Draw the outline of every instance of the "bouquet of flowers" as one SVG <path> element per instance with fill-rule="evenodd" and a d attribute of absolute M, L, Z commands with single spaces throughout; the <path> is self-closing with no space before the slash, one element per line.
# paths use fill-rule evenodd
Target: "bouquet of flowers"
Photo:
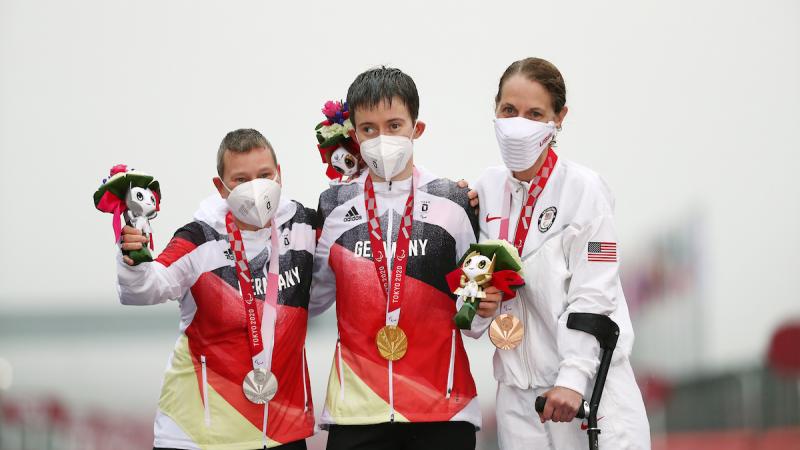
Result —
<path fill-rule="evenodd" d="M 122 226 L 121 221 L 123 216 L 127 224 L 142 231 L 143 235 L 149 238 L 150 250 L 144 246 L 141 250 L 123 252 L 137 264 L 143 262 L 152 261 L 152 256 L 150 252 L 153 248 L 152 230 L 148 221 L 155 218 L 160 208 L 161 193 L 159 182 L 152 176 L 130 169 L 125 165 L 119 164 L 112 167 L 108 178 L 103 179 L 102 183 L 93 196 L 95 206 L 99 211 L 112 214 L 112 225 L 117 243 L 120 239 Z"/>
<path fill-rule="evenodd" d="M 318 141 L 318 147 L 323 163 L 329 164 L 325 174 L 331 179 L 340 179 L 345 176 L 351 179 L 360 172 L 363 165 L 360 161 L 360 152 L 359 145 L 352 139 L 350 134 L 353 129 L 347 103 L 340 101 L 328 101 L 323 105 L 322 112 L 326 118 L 315 127 L 316 137 Z"/>
<path fill-rule="evenodd" d="M 484 288 L 492 285 L 504 293 L 503 301 L 509 300 L 517 296 L 515 290 L 524 285 L 524 281 L 522 277 L 522 263 L 515 248 L 504 240 L 491 240 L 478 244 L 471 244 L 460 263 L 460 267 L 450 273 L 445 277 L 452 292 L 460 297 L 457 303 L 458 311 L 454 318 L 457 327 L 461 329 L 470 329 L 481 298 L 485 298 Z"/>

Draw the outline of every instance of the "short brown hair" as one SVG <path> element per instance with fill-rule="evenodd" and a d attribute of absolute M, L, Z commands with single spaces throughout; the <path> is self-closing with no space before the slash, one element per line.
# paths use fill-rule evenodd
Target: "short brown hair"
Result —
<path fill-rule="evenodd" d="M 347 95 L 347 101 L 353 126 L 357 126 L 355 117 L 357 108 L 374 108 L 383 101 L 390 105 L 395 97 L 397 97 L 405 104 L 413 123 L 417 121 L 419 109 L 419 95 L 413 79 L 399 69 L 383 66 L 379 66 L 359 74 L 349 87 Z"/>
<path fill-rule="evenodd" d="M 238 129 L 228 133 L 223 139 L 219 147 L 217 155 L 217 169 L 219 177 L 222 178 L 224 171 L 224 155 L 227 150 L 236 153 L 246 153 L 256 148 L 268 148 L 277 167 L 278 164 L 275 152 L 270 143 L 261 133 L 254 129 Z"/>
<path fill-rule="evenodd" d="M 563 77 L 558 69 L 550 62 L 540 58 L 530 57 L 512 63 L 505 71 L 499 80 L 498 91 L 495 100 L 496 105 L 499 104 L 501 98 L 503 85 L 513 75 L 520 74 L 529 80 L 537 82 L 543 86 L 551 96 L 553 109 L 556 114 L 560 113 L 566 103 L 566 89 Z"/>

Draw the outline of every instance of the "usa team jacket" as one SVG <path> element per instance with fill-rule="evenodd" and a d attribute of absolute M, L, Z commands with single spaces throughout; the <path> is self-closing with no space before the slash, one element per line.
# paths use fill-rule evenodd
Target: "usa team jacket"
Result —
<path fill-rule="evenodd" d="M 215 196 L 203 202 L 193 221 L 178 230 L 166 248 L 154 262 L 131 267 L 118 262 L 118 290 L 121 303 L 131 305 L 148 305 L 178 299 L 181 316 L 179 335 L 165 372 L 154 429 L 156 447 L 231 450 L 263 448 L 262 426 L 264 406 L 250 403 L 242 392 L 242 381 L 252 368 L 241 298 L 239 293 L 233 255 L 228 242 L 225 221 L 228 206 L 220 197 Z M 282 199 L 274 221 L 279 227 L 279 296 L 272 369 L 280 385 L 276 395 L 268 405 L 267 446 L 272 447 L 313 435 L 314 420 L 304 347 L 307 325 L 309 293 L 315 238 L 315 212 L 295 202 Z M 260 315 L 266 291 L 267 266 L 270 256 L 269 229 L 254 232 L 242 231 Z"/>
<path fill-rule="evenodd" d="M 609 315 L 620 326 L 620 335 L 611 364 L 628 364 L 634 337 L 626 302 L 620 281 L 616 231 L 613 222 L 614 199 L 604 180 L 592 170 L 560 157 L 548 182 L 536 203 L 522 255 L 525 286 L 518 290 L 517 298 L 503 304 L 496 314 L 510 312 L 524 322 L 524 343 L 511 350 L 496 350 L 494 358 L 494 375 L 499 382 L 522 389 L 562 386 L 584 394 L 588 398 L 599 362 L 599 346 L 593 335 L 566 328 L 567 318 L 572 311 Z M 475 184 L 480 200 L 480 240 L 498 238 L 506 184 L 510 187 L 511 197 L 509 236 L 514 237 L 520 211 L 527 197 L 529 184 L 515 179 L 507 168 L 500 166 L 487 169 Z M 492 319 L 476 316 L 468 335 L 479 337 L 489 326 Z"/>
<path fill-rule="evenodd" d="M 419 169 L 420 176 L 414 202 L 412 231 L 403 300 L 398 324 L 408 336 L 408 352 L 403 358 L 390 364 L 380 356 L 375 343 L 376 332 L 385 325 L 387 297 L 377 275 L 373 261 L 364 200 L 364 183 L 367 173 L 351 183 L 332 186 L 320 195 L 318 214 L 324 222 L 315 255 L 313 284 L 310 309 L 312 315 L 322 312 L 335 302 L 339 337 L 329 379 L 325 406 L 321 418 L 321 425 L 337 424 L 346 425 L 373 424 L 395 421 L 402 422 L 465 421 L 480 427 L 480 411 L 466 353 L 459 333 L 454 324 L 455 301 L 448 288 L 445 278 L 476 238 L 477 221 L 468 204 L 467 190 L 458 188 L 455 183 Z M 399 226 L 411 185 L 411 179 L 388 183 L 374 183 L 383 237 L 396 244 Z"/>

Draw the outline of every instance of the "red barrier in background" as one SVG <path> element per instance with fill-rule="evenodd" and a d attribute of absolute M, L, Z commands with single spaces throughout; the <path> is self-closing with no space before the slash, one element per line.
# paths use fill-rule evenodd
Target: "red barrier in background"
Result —
<path fill-rule="evenodd" d="M 708 449 L 741 450 L 800 450 L 800 427 L 767 430 L 760 432 L 749 430 L 737 430 L 713 432 L 670 433 L 666 435 L 654 436 L 652 442 L 652 450 L 704 450 Z"/>
<path fill-rule="evenodd" d="M 153 444 L 152 424 L 150 420 L 102 410 L 84 411 L 74 411 L 59 399 L 51 396 L 43 396 L 34 398 L 0 397 L 0 448 L 27 450 L 69 450 L 73 449 L 88 450 L 113 449 L 119 450 L 151 448 Z"/>
<path fill-rule="evenodd" d="M 777 372 L 786 375 L 800 377 L 800 321 L 795 321 L 783 325 L 773 334 L 768 351 L 768 362 L 770 367 Z"/>

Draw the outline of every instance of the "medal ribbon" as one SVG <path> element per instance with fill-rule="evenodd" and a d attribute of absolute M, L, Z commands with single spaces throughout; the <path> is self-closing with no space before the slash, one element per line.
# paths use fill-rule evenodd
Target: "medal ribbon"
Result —
<path fill-rule="evenodd" d="M 372 253 L 377 275 L 387 296 L 387 302 L 386 325 L 397 325 L 399 318 L 399 312 L 403 299 L 403 290 L 409 253 L 408 252 L 413 219 L 413 205 L 418 173 L 415 167 L 413 175 L 411 190 L 407 199 L 399 230 L 394 255 L 385 255 L 391 252 L 391 236 L 388 237 L 388 242 L 385 247 L 381 229 L 375 193 L 371 176 L 367 176 L 365 183 L 365 206 L 367 211 L 369 235 L 372 248 Z M 392 269 L 391 275 L 387 273 L 390 262 Z M 388 214 L 393 214 L 391 208 Z"/>
<path fill-rule="evenodd" d="M 262 330 L 262 318 L 257 313 L 257 306 L 252 285 L 252 277 L 245 253 L 241 232 L 234 222 L 232 215 L 229 211 L 226 217 L 226 227 L 229 234 L 231 248 L 235 258 L 235 265 L 245 318 L 248 343 L 254 369 L 266 369 L 269 373 L 271 364 L 274 342 L 275 324 L 277 316 L 278 274 L 279 251 L 277 226 L 274 221 L 271 230 L 271 249 L 268 272 L 267 285 L 267 290 L 262 314 L 266 324 L 266 329 Z M 266 349 L 262 337 L 265 333 L 268 340 Z"/>
<path fill-rule="evenodd" d="M 531 224 L 532 217 L 536 202 L 543 191 L 547 183 L 558 158 L 555 152 L 550 147 L 544 163 L 540 168 L 531 182 L 526 201 L 520 212 L 516 229 L 514 241 L 512 243 L 517 250 L 520 256 L 522 256 L 523 249 Z M 498 239 L 508 240 L 508 233 L 511 202 L 511 188 L 510 183 L 507 179 L 505 187 L 504 200 Z"/>

